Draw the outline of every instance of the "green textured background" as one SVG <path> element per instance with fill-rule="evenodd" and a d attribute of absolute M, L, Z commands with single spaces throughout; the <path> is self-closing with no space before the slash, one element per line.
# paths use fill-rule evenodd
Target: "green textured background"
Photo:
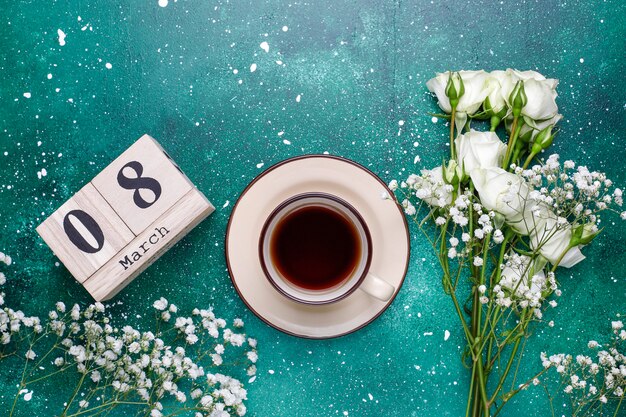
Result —
<path fill-rule="evenodd" d="M 452 69 L 534 69 L 559 80 L 559 106 L 565 117 L 555 149 L 564 156 L 606 171 L 619 184 L 626 184 L 625 105 L 626 8 L 623 1 L 342 1 L 172 1 L 163 9 L 156 1 L 0 1 L 0 250 L 12 255 L 15 263 L 8 269 L 7 302 L 32 314 L 44 314 L 56 300 L 88 302 L 90 298 L 57 261 L 33 229 L 144 132 L 156 137 L 218 210 L 130 285 L 114 302 L 114 315 L 134 317 L 146 314 L 154 298 L 164 296 L 184 309 L 214 305 L 219 315 L 245 318 L 248 332 L 259 339 L 259 377 L 248 387 L 251 416 L 459 416 L 464 413 L 468 372 L 459 364 L 462 336 L 450 303 L 440 287 L 439 273 L 425 239 L 412 229 L 412 261 L 407 280 L 395 302 L 378 320 L 359 332 L 336 340 L 310 341 L 287 336 L 266 326 L 246 309 L 230 284 L 223 254 L 226 223 L 234 203 L 246 184 L 271 164 L 292 156 L 326 151 L 361 162 L 386 181 L 441 162 L 448 130 L 441 121 L 435 124 L 426 113 L 437 109 L 424 84 L 437 71 Z M 626 313 L 624 226 L 617 221 L 585 253 L 591 259 L 573 269 L 559 271 L 564 293 L 558 308 L 546 316 L 557 324 L 533 335 L 523 373 L 540 368 L 539 351 L 580 351 L 589 339 L 605 339 L 614 313 Z M 521 394 L 501 416 L 547 416 L 546 399 L 539 388 Z M 36 389 L 31 403 L 21 403 L 26 416 L 47 416 L 62 399 Z M 0 363 L 0 409 L 12 392 L 13 371 Z M 57 31 L 60 27 L 67 35 L 65 46 L 59 47 Z M 263 40 L 270 44 L 269 54 L 258 46 Z M 36 173 L 44 167 L 49 174 L 39 180 Z M 424 162 L 412 164 L 417 154 Z M 445 329 L 452 335 L 444 342 Z"/>

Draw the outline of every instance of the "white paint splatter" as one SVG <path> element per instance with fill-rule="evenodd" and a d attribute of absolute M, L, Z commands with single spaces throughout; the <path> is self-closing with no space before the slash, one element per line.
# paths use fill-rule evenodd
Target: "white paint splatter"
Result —
<path fill-rule="evenodd" d="M 256 380 L 256 376 L 254 376 L 250 378 L 248 382 L 251 383 L 252 383 Z"/>
<path fill-rule="evenodd" d="M 284 135 L 285 132 L 283 131 L 281 131 L 277 134 L 280 138 L 280 136 Z"/>
<path fill-rule="evenodd" d="M 433 122 L 431 123 L 436 123 L 438 122 L 438 118 L 436 117 L 432 117 L 431 121 Z"/>
<path fill-rule="evenodd" d="M 445 330 L 444 333 L 444 341 L 447 341 L 448 340 L 450 336 L 450 332 L 447 330 Z"/>
<path fill-rule="evenodd" d="M 276 63 L 277 65 L 281 65 L 284 63 L 280 60 L 277 60 Z"/>
<path fill-rule="evenodd" d="M 421 159 L 419 155 L 416 155 L 414 158 L 414 162 L 412 163 L 416 164 L 421 161 Z"/>
<path fill-rule="evenodd" d="M 583 62 L 584 64 L 584 58 L 580 58 L 579 62 L 582 64 Z"/>
<path fill-rule="evenodd" d="M 236 74 L 234 75 L 238 74 L 239 70 L 238 72 L 238 69 L 233 69 L 233 74 Z"/>
<path fill-rule="evenodd" d="M 47 79 L 52 79 L 53 75 L 50 73 L 48 74 L 47 75 Z"/>
<path fill-rule="evenodd" d="M 158 5 L 161 7 L 167 7 L 167 6 L 169 2 L 168 0 L 158 0 Z"/>
<path fill-rule="evenodd" d="M 368 393 L 369 400 L 372 401 L 374 398 L 372 394 L 370 393 Z"/>
<path fill-rule="evenodd" d="M 398 123 L 399 126 L 403 126 L 405 123 L 405 121 L 403 120 L 399 120 Z"/>
<path fill-rule="evenodd" d="M 230 202 L 228 199 L 223 205 L 222 208 L 225 208 L 229 206 Z"/>
<path fill-rule="evenodd" d="M 301 95 L 299 95 L 301 94 L 297 95 L 296 99 L 295 99 L 297 103 L 298 101 L 298 104 L 301 100 Z"/>
<path fill-rule="evenodd" d="M 254 63 L 250 66 L 250 72 L 255 72 L 257 69 L 257 65 L 258 64 Z"/>
<path fill-rule="evenodd" d="M 268 371 L 269 374 L 274 374 L 275 372 L 275 371 L 271 369 L 269 370 Z"/>
<path fill-rule="evenodd" d="M 283 143 L 286 145 L 291 145 L 291 142 L 289 140 L 285 139 L 284 138 Z"/>
<path fill-rule="evenodd" d="M 288 25 L 287 27 L 286 25 L 282 27 L 282 31 L 285 32 L 287 32 L 289 28 L 288 29 Z"/>
<path fill-rule="evenodd" d="M 257 166 L 255 167 L 260 168 L 264 166 L 264 163 L 262 162 L 255 165 Z"/>
<path fill-rule="evenodd" d="M 112 64 L 107 62 L 105 65 L 106 68 L 110 70 L 111 68 L 112 70 Z"/>
<path fill-rule="evenodd" d="M 58 37 L 58 41 L 60 46 L 63 46 L 67 43 L 65 42 L 66 34 L 60 29 L 57 30 Z"/>
<path fill-rule="evenodd" d="M 424 332 L 423 335 L 426 336 L 431 336 L 434 334 L 431 332 Z"/>
<path fill-rule="evenodd" d="M 33 395 L 33 391 L 29 391 L 31 392 L 27 392 L 24 396 L 24 401 L 29 401 L 31 400 Z"/>
<path fill-rule="evenodd" d="M 23 96 L 26 98 L 31 98 L 31 94 L 30 92 L 26 92 L 22 94 L 24 95 Z"/>
<path fill-rule="evenodd" d="M 264 50 L 267 54 L 269 51 L 269 46 L 268 42 L 264 41 L 260 44 L 260 48 Z"/>

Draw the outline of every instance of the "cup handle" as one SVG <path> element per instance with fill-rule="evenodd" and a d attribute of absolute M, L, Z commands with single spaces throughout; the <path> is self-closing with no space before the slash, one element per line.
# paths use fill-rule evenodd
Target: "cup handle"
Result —
<path fill-rule="evenodd" d="M 373 274 L 369 272 L 359 287 L 362 290 L 367 293 L 367 294 L 384 302 L 388 301 L 391 298 L 395 291 L 395 287 Z"/>

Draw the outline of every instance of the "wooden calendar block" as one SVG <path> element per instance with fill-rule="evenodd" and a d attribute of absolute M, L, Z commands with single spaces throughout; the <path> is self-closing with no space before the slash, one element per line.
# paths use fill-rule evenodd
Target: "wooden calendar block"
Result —
<path fill-rule="evenodd" d="M 182 172 L 156 141 L 145 134 L 39 226 L 37 231 L 73 275 L 92 295 L 97 301 L 107 300 L 119 292 L 174 244 L 214 210 L 213 206 Z"/>
<path fill-rule="evenodd" d="M 201 193 L 194 188 L 185 195 L 151 224 L 121 251 L 101 268 L 84 283 L 85 287 L 95 299 L 99 301 L 109 299 L 115 295 L 166 251 L 213 211 L 214 207 Z"/>
<path fill-rule="evenodd" d="M 87 184 L 40 225 L 36 229 L 39 234 L 77 280 L 82 283 L 130 242 L 135 236 L 92 184 Z"/>
<path fill-rule="evenodd" d="M 156 141 L 148 135 L 144 135 L 94 178 L 92 183 L 136 236 L 141 233 L 176 202 L 191 190 L 194 186 Z"/>

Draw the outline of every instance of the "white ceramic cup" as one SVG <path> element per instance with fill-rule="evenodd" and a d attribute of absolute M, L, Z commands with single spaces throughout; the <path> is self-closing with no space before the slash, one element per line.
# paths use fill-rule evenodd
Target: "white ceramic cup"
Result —
<path fill-rule="evenodd" d="M 360 215 L 349 203 L 334 195 L 318 192 L 298 194 L 284 201 L 269 215 L 263 227 L 259 242 L 259 256 L 262 268 L 266 277 L 276 290 L 291 300 L 306 304 L 329 304 L 343 299 L 358 289 L 381 301 L 387 302 L 396 291 L 393 286 L 369 271 L 373 249 L 370 234 L 366 224 Z M 319 206 L 335 211 L 347 220 L 357 232 L 360 245 L 360 252 L 359 259 L 351 274 L 334 286 L 320 290 L 307 289 L 296 285 L 284 277 L 275 266 L 271 256 L 271 244 L 273 234 L 281 220 L 291 213 L 303 208 Z"/>

